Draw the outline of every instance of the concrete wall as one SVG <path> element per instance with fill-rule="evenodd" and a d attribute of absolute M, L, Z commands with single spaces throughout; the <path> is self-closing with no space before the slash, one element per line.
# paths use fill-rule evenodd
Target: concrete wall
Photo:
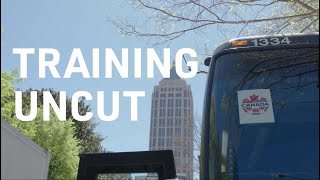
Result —
<path fill-rule="evenodd" d="M 50 154 L 18 131 L 10 125 L 1 119 L 1 179 L 47 179 L 48 169 L 50 161 Z"/>

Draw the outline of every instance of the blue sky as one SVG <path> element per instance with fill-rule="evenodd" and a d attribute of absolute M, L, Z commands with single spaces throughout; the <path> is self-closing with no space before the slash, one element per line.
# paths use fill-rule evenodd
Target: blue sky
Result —
<path fill-rule="evenodd" d="M 120 97 L 120 115 L 118 119 L 113 122 L 107 122 L 99 121 L 99 125 L 97 131 L 107 137 L 103 144 L 106 149 L 113 151 L 133 151 L 148 150 L 149 133 L 151 102 L 151 95 L 154 87 L 162 78 L 158 70 L 154 78 L 150 79 L 146 78 L 146 53 L 142 54 L 142 79 L 133 79 L 133 48 L 140 48 L 145 49 L 153 46 L 147 45 L 148 39 L 140 39 L 125 37 L 120 34 L 116 28 L 106 21 L 107 13 L 111 17 L 122 17 L 129 16 L 135 12 L 127 1 L 113 1 L 97 0 L 93 1 L 85 0 L 72 0 L 68 1 L 62 0 L 52 1 L 28 0 L 30 1 L 7 0 L 1 0 L 1 26 L 3 30 L 1 34 L 1 71 L 8 71 L 19 68 L 19 55 L 12 55 L 12 48 L 36 48 L 36 55 L 30 56 L 28 62 L 28 78 L 21 83 L 16 87 L 24 90 L 28 88 L 52 88 L 67 91 L 67 94 L 70 98 L 74 92 L 79 90 L 88 91 L 93 95 L 94 100 L 88 103 L 92 106 L 93 112 L 96 118 L 96 103 L 95 99 L 97 91 L 105 91 L 106 103 L 107 109 L 111 104 L 110 100 L 112 91 L 136 90 L 145 91 L 146 96 L 139 99 L 138 120 L 134 122 L 130 121 L 130 103 L 129 98 Z M 103 61 L 104 54 L 103 52 L 104 48 L 112 48 L 120 58 L 121 48 L 129 48 L 129 79 L 122 79 L 114 72 L 114 78 L 110 79 L 103 78 L 103 70 L 101 67 L 101 79 L 83 79 L 78 75 L 74 75 L 69 79 L 53 79 L 49 73 L 47 79 L 38 79 L 38 60 L 37 56 L 38 48 L 55 48 L 59 50 L 60 54 L 60 62 L 58 66 L 59 73 L 63 75 L 71 53 L 73 48 L 81 48 L 83 54 L 90 73 L 91 74 L 90 68 L 92 67 L 91 56 L 91 48 L 100 48 L 100 62 Z M 194 99 L 194 111 L 200 119 L 202 112 L 203 97 L 206 81 L 206 76 L 202 74 L 190 79 L 187 79 L 187 83 L 191 85 Z M 180 48 L 197 48 L 195 44 L 205 40 L 192 35 L 180 39 L 171 44 L 171 53 L 175 54 L 176 50 Z M 215 37 L 213 33 L 211 37 L 205 37 L 212 40 L 222 41 L 222 39 Z M 164 47 L 154 47 L 160 55 Z M 106 110 L 106 114 L 112 110 L 110 108 Z M 204 52 L 196 52 L 200 54 Z"/>

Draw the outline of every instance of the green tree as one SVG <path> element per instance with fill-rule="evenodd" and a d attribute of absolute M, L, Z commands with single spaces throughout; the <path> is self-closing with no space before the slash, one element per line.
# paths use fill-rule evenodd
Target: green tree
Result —
<path fill-rule="evenodd" d="M 78 165 L 79 157 L 78 158 L 79 151 L 78 140 L 74 137 L 75 131 L 73 124 L 73 121 L 69 120 L 63 122 L 59 121 L 55 114 L 51 112 L 51 121 L 43 121 L 42 116 L 42 107 L 38 107 L 38 112 L 37 116 L 33 121 L 27 122 L 23 122 L 19 120 L 15 117 L 14 90 L 14 84 L 16 83 L 16 79 L 13 74 L 1 72 L 1 76 L 1 117 L 9 123 L 16 128 L 22 133 L 48 151 L 51 155 L 51 159 L 49 168 L 48 179 L 75 179 L 77 174 Z M 23 111 L 28 112 L 27 108 Z"/>
<path fill-rule="evenodd" d="M 31 139 L 33 139 L 36 135 L 36 128 L 34 121 L 27 123 L 22 123 L 16 119 L 15 114 L 15 107 L 14 92 L 15 90 L 13 85 L 20 81 L 19 80 L 16 76 L 17 76 L 17 71 L 13 71 L 9 73 L 3 72 L 1 74 L 1 118 L 5 120 L 10 124 L 20 130 L 20 132 L 24 134 Z"/>
<path fill-rule="evenodd" d="M 1 75 L 1 117 L 3 118 L 10 119 L 13 117 L 14 111 L 14 98 L 13 100 L 14 89 L 13 85 L 16 83 L 15 72 L 7 73 L 2 72 Z"/>
<path fill-rule="evenodd" d="M 95 132 L 95 129 L 98 124 L 94 119 L 91 119 L 87 121 L 78 121 L 73 118 L 71 110 L 71 102 L 72 102 L 70 98 L 67 98 L 66 103 L 66 118 L 68 119 L 72 119 L 74 123 L 72 124 L 75 128 L 75 134 L 74 136 L 79 140 L 80 152 L 81 153 L 90 153 L 103 152 L 104 150 L 101 144 L 104 139 L 100 134 Z M 29 89 L 23 93 L 24 95 L 24 100 L 25 102 L 29 102 L 30 95 L 29 95 L 31 91 L 37 91 L 38 98 L 38 102 L 43 102 L 43 92 L 46 91 L 50 91 L 52 95 L 56 102 L 59 102 L 59 92 L 52 89 L 46 89 L 44 88 L 40 90 Z M 80 115 L 84 115 L 88 112 L 92 110 L 91 109 L 89 105 L 85 104 L 85 100 L 83 97 L 78 103 L 78 111 Z M 42 105 L 38 103 L 38 107 Z"/>
<path fill-rule="evenodd" d="M 75 131 L 73 126 L 73 122 L 69 119 L 66 121 L 60 121 L 52 111 L 51 116 L 51 121 L 43 121 L 42 116 L 42 109 L 38 107 L 38 116 L 32 121 L 36 121 L 36 135 L 33 140 L 34 141 L 48 151 L 51 155 L 51 161 L 49 169 L 48 178 L 51 179 L 76 179 L 79 161 L 79 156 L 78 158 L 79 151 L 78 140 L 74 137 Z"/>

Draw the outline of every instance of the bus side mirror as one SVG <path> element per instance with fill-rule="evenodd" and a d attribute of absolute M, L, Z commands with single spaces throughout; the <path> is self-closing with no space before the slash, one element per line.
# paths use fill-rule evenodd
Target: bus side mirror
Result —
<path fill-rule="evenodd" d="M 211 57 L 207 57 L 204 61 L 204 64 L 207 66 L 209 66 L 211 61 Z"/>

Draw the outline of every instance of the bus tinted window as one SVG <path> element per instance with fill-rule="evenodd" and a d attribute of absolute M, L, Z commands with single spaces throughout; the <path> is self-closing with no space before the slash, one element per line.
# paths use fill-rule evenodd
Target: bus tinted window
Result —
<path fill-rule="evenodd" d="M 290 176 L 305 179 L 319 179 L 319 145 L 318 141 L 319 131 L 319 50 L 315 48 L 306 48 L 302 49 L 288 49 L 242 52 L 223 55 L 216 60 L 212 91 L 211 114 L 210 119 L 209 166 L 211 178 L 216 177 L 224 177 L 224 179 L 273 179 L 279 172 L 284 176 Z M 270 89 L 275 122 L 270 123 L 239 124 L 238 91 L 251 89 Z"/>

